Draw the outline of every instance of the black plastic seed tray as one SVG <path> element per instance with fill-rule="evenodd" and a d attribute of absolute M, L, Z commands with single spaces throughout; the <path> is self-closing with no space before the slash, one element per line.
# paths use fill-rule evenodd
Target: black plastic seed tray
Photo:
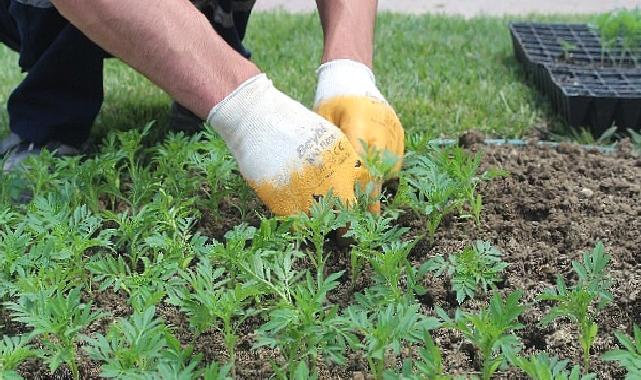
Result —
<path fill-rule="evenodd" d="M 595 135 L 600 135 L 614 123 L 623 130 L 628 129 L 641 130 L 641 70 L 636 70 L 612 68 L 592 69 L 563 66 L 549 66 L 550 79 L 544 92 L 551 95 L 556 109 L 563 117 L 571 127 L 583 127 L 588 126 Z"/>
<path fill-rule="evenodd" d="M 623 54 L 623 50 L 619 43 L 608 49 L 603 49 L 598 32 L 592 26 L 585 24 L 549 24 L 511 23 L 510 29 L 517 59 L 522 62 L 531 62 L 535 64 L 544 64 L 548 63 L 586 65 L 591 65 L 595 67 L 626 67 L 630 68 L 641 67 L 638 56 L 636 60 L 627 53 Z"/>
<path fill-rule="evenodd" d="M 567 122 L 571 127 L 580 128 L 586 127 L 596 135 L 600 135 L 614 123 L 621 129 L 641 130 L 641 58 L 621 54 L 621 49 L 613 48 L 603 53 L 598 32 L 590 26 L 583 24 L 544 24 L 512 23 L 510 27 L 516 59 L 524 66 L 527 76 L 533 81 L 537 88 L 551 99 L 555 109 Z"/>

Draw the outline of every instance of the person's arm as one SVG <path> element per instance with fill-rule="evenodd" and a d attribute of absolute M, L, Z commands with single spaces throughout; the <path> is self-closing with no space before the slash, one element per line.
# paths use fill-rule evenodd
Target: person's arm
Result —
<path fill-rule="evenodd" d="M 207 19 L 187 0 L 88 0 L 51 0 L 59 12 L 93 41 L 146 76 L 153 82 L 166 91 L 176 100 L 202 118 L 206 118 L 213 107 L 246 80 L 261 73 L 256 66 L 233 50 L 213 29 Z"/>
<path fill-rule="evenodd" d="M 324 35 L 324 50 L 321 64 L 338 59 L 350 59 L 362 63 L 371 68 L 373 55 L 374 33 L 377 9 L 377 0 L 317 0 L 317 5 L 319 12 Z"/>
<path fill-rule="evenodd" d="M 364 151 L 362 142 L 371 148 L 381 151 L 387 151 L 397 157 L 396 163 L 392 169 L 381 178 L 364 177 L 361 183 L 362 188 L 368 189 L 371 197 L 371 211 L 380 211 L 379 197 L 383 180 L 396 178 L 401 167 L 404 148 L 404 132 L 398 117 L 379 90 L 372 69 L 377 0 L 317 0 L 324 36 L 324 49 L 321 65 L 317 71 L 318 77 L 314 109 L 329 121 L 337 125 L 345 134 L 358 153 L 364 156 L 368 153 Z"/>
<path fill-rule="evenodd" d="M 354 197 L 354 184 L 361 171 L 356 154 L 344 134 L 333 125 L 276 89 L 268 78 L 253 64 L 234 51 L 212 28 L 204 16 L 188 0 L 51 0 L 57 9 L 73 24 L 99 45 L 132 66 L 197 115 L 207 120 L 222 137 L 237 161 L 241 172 L 263 202 L 275 213 L 281 215 L 292 214 L 308 210 L 316 196 L 323 196 L 330 191 L 344 201 L 351 202 Z"/>

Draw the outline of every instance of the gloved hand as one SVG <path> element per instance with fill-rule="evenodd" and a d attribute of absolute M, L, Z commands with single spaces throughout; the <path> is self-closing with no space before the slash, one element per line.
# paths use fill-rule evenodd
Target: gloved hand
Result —
<path fill-rule="evenodd" d="M 332 124 L 276 89 L 263 73 L 248 80 L 211 110 L 208 120 L 224 140 L 237 161 L 242 175 L 264 203 L 277 215 L 288 215 L 308 210 L 316 196 L 325 196 L 331 189 L 333 195 L 348 203 L 354 201 L 354 186 L 363 169 L 354 150 L 344 134 Z"/>
<path fill-rule="evenodd" d="M 360 178 L 361 188 L 365 189 L 369 182 L 375 180 L 374 187 L 369 195 L 372 201 L 370 210 L 374 212 L 380 212 L 380 202 L 378 201 L 383 181 L 397 177 L 402 165 L 402 160 L 404 149 L 404 130 L 395 112 L 378 90 L 373 73 L 366 65 L 348 59 L 340 59 L 325 63 L 317 70 L 318 80 L 314 109 L 322 116 L 340 128 L 345 134 L 361 157 L 365 154 L 362 143 L 381 151 L 387 150 L 399 158 L 387 178 L 371 178 L 368 174 Z"/>

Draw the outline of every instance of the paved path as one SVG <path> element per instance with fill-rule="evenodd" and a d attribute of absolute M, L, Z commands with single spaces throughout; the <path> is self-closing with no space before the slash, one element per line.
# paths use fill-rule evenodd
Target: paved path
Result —
<path fill-rule="evenodd" d="M 440 13 L 470 17 L 478 15 L 520 15 L 532 13 L 544 14 L 561 13 L 595 13 L 604 12 L 619 8 L 628 8 L 641 7 L 641 0 L 379 0 L 379 9 L 396 12 L 409 13 Z M 256 10 L 271 10 L 280 9 L 290 12 L 309 12 L 315 10 L 315 0 L 256 0 Z"/>

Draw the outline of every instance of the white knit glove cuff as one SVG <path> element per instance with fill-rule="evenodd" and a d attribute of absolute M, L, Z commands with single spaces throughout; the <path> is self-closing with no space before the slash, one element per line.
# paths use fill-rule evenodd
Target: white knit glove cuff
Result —
<path fill-rule="evenodd" d="M 375 76 L 369 67 L 361 63 L 347 59 L 338 59 L 324 63 L 317 69 L 318 81 L 315 99 L 315 107 L 325 100 L 338 96 L 367 96 L 386 102 L 376 85 Z"/>

